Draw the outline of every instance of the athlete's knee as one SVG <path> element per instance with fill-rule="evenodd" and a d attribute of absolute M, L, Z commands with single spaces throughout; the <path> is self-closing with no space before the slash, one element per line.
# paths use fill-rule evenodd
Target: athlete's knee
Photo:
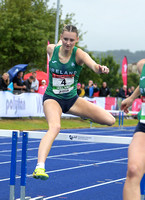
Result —
<path fill-rule="evenodd" d="M 115 124 L 116 120 L 112 115 L 109 120 L 108 125 L 111 126 Z"/>
<path fill-rule="evenodd" d="M 60 123 L 56 123 L 49 125 L 49 129 L 50 131 L 56 133 L 54 134 L 58 134 L 60 131 L 61 127 Z"/>
<path fill-rule="evenodd" d="M 141 179 L 142 174 L 141 171 L 142 171 L 140 167 L 135 163 L 131 163 L 133 164 L 129 164 L 128 167 L 127 173 L 127 177 L 131 179 L 136 178 L 137 179 Z"/>

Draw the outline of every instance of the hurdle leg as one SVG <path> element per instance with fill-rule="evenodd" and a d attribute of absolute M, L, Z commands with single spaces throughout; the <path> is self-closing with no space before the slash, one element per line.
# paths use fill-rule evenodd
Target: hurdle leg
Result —
<path fill-rule="evenodd" d="M 22 135 L 22 154 L 21 169 L 21 181 L 20 196 L 20 200 L 24 200 L 29 199 L 31 198 L 27 197 L 25 199 L 25 193 L 26 181 L 27 165 L 26 158 L 27 160 L 27 150 L 28 138 L 28 134 L 27 132 L 23 132 Z"/>
<path fill-rule="evenodd" d="M 121 125 L 121 111 L 119 111 L 119 123 L 118 121 L 119 125 L 119 129 Z"/>
<path fill-rule="evenodd" d="M 12 147 L 11 156 L 11 160 L 10 175 L 10 194 L 9 199 L 11 200 L 15 200 L 15 185 L 16 169 L 16 164 L 17 148 L 17 143 L 18 133 L 15 131 L 13 131 L 12 134 Z"/>
<path fill-rule="evenodd" d="M 145 173 L 142 179 L 140 184 L 141 192 L 141 200 L 145 200 Z"/>
<path fill-rule="evenodd" d="M 122 127 L 123 129 L 124 119 L 124 112 L 122 110 Z"/>

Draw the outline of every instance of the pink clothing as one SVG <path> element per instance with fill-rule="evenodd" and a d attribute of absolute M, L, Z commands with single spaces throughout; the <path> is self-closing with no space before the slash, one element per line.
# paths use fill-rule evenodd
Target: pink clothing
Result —
<path fill-rule="evenodd" d="M 43 85 L 45 86 L 41 85 L 38 90 L 38 94 L 39 93 L 43 95 L 45 93 L 47 86 L 48 85 Z"/>

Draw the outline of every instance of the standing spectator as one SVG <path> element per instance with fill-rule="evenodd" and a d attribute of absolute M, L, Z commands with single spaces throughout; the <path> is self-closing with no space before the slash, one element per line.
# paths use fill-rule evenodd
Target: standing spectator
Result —
<path fill-rule="evenodd" d="M 119 97 L 119 88 L 116 88 L 115 93 L 116 91 L 115 96 L 115 97 Z"/>
<path fill-rule="evenodd" d="M 94 92 L 93 83 L 93 81 L 91 80 L 89 80 L 88 85 L 85 89 L 85 95 L 89 97 L 92 97 Z"/>
<path fill-rule="evenodd" d="M 34 79 L 34 78 L 35 77 L 31 76 L 26 80 L 25 79 L 24 84 L 26 87 L 25 91 L 28 92 L 34 92 L 34 89 L 31 89 L 31 85 Z"/>
<path fill-rule="evenodd" d="M 42 96 L 45 92 L 47 87 L 46 82 L 46 80 L 42 80 L 41 82 L 41 86 L 39 86 L 38 93 L 42 94 Z"/>
<path fill-rule="evenodd" d="M 127 91 L 127 96 L 125 97 L 127 97 L 131 96 L 132 92 L 131 93 L 131 88 L 128 88 Z"/>
<path fill-rule="evenodd" d="M 32 72 L 32 75 L 34 79 L 33 80 L 31 85 L 31 89 L 35 90 L 33 91 L 36 92 L 37 92 L 39 87 L 39 82 L 36 77 L 37 77 L 37 73 L 36 72 Z"/>
<path fill-rule="evenodd" d="M 81 93 L 81 84 L 79 82 L 77 85 L 77 93 L 79 97 Z"/>
<path fill-rule="evenodd" d="M 82 97 L 86 96 L 85 95 L 85 85 L 86 84 L 82 83 L 81 88 L 81 92 L 79 96 Z"/>
<path fill-rule="evenodd" d="M 126 98 L 126 94 L 125 94 L 127 87 L 126 85 L 122 85 L 124 86 L 120 89 L 119 93 L 119 97 L 124 98 Z"/>
<path fill-rule="evenodd" d="M 134 85 L 133 87 L 132 85 L 130 89 L 131 89 L 131 93 L 132 95 L 135 89 Z"/>
<path fill-rule="evenodd" d="M 14 93 L 20 93 L 25 91 L 26 89 L 26 85 L 24 85 L 23 76 L 23 72 L 21 71 L 19 71 L 16 77 L 14 77 L 13 81 Z"/>
<path fill-rule="evenodd" d="M 93 97 L 99 97 L 99 89 L 97 83 L 95 83 L 93 84 L 94 90 Z"/>
<path fill-rule="evenodd" d="M 9 88 L 8 87 L 10 81 L 9 80 L 9 74 L 7 73 L 3 73 L 3 74 L 0 78 L 0 90 L 6 91 L 7 90 L 12 90 Z"/>
<path fill-rule="evenodd" d="M 110 91 L 108 87 L 107 88 L 107 83 L 105 82 L 103 82 L 102 87 L 100 89 L 99 96 L 102 97 L 109 97 L 110 95 Z"/>

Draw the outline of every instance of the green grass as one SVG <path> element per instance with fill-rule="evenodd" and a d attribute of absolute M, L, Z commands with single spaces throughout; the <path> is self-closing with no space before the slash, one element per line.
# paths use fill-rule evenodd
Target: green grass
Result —
<path fill-rule="evenodd" d="M 45 118 L 34 118 L 30 119 L 26 118 L 23 118 L 19 119 L 1 119 L 0 122 L 0 129 L 17 130 L 47 130 L 48 128 L 48 126 Z M 61 119 L 61 129 L 67 129 L 72 128 L 70 129 L 79 128 L 89 128 L 90 126 L 90 122 L 89 120 L 85 120 L 78 118 L 73 119 L 73 118 L 71 119 Z M 137 119 L 124 119 L 124 126 L 136 126 L 138 121 Z M 101 125 L 94 123 L 93 122 L 92 127 L 106 127 L 108 126 Z M 118 127 L 118 118 L 113 126 Z"/>

